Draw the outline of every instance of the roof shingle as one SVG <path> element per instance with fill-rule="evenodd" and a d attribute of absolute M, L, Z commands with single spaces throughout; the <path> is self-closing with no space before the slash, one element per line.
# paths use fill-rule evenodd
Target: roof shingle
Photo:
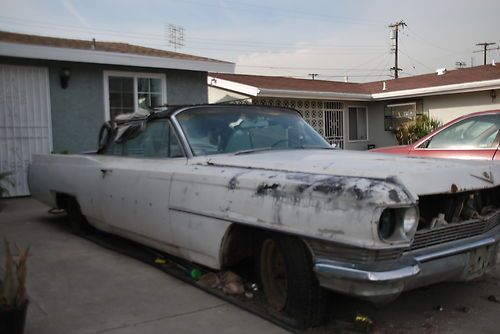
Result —
<path fill-rule="evenodd" d="M 96 41 L 84 40 L 51 37 L 45 36 L 31 35 L 0 31 L 0 41 L 14 43 L 35 45 L 86 50 L 91 50 L 139 55 L 146 56 L 168 58 L 186 60 L 201 61 L 219 63 L 229 63 L 224 61 L 180 53 L 134 45 L 125 43 Z"/>
<path fill-rule="evenodd" d="M 366 83 L 349 83 L 334 81 L 326 81 L 273 76 L 251 75 L 212 73 L 211 76 L 222 79 L 265 89 L 308 91 L 315 92 L 332 92 L 358 94 L 371 94 L 416 89 L 420 88 L 435 87 L 481 81 L 500 79 L 500 66 L 486 65 L 469 68 L 466 68 L 446 71 L 442 76 L 435 73 L 414 76 Z M 385 82 L 386 89 L 383 91 L 383 83 Z"/>

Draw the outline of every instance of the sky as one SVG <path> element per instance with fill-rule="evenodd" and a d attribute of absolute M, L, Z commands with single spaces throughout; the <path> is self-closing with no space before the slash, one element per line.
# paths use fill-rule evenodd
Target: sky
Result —
<path fill-rule="evenodd" d="M 391 77 L 390 67 L 395 66 L 389 25 L 402 20 L 408 25 L 399 32 L 399 57 L 400 77 L 432 72 L 439 68 L 454 69 L 458 61 L 475 66 L 483 64 L 482 48 L 474 44 L 485 42 L 500 43 L 500 0 L 319 0 L 145 0 L 139 1 L 121 0 L 0 0 L 0 30 L 23 33 L 82 39 L 123 42 L 208 57 L 236 63 L 236 73 L 285 76 L 312 79 L 311 74 L 317 74 L 316 79 L 357 82 L 383 80 Z M 184 28 L 184 46 L 173 47 L 169 42 L 169 24 Z M 488 52 L 488 62 L 497 59 L 500 63 L 500 51 L 496 49 Z"/>

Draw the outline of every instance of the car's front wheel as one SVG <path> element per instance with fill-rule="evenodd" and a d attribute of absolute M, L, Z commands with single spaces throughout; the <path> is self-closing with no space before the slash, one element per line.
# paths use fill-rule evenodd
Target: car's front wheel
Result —
<path fill-rule="evenodd" d="M 296 320 L 298 327 L 308 327 L 319 325 L 324 321 L 326 312 L 326 302 L 325 293 L 321 288 L 312 270 L 312 262 L 310 253 L 304 243 L 296 237 L 276 234 L 263 238 L 258 257 L 260 279 L 265 296 L 271 308 Z"/>

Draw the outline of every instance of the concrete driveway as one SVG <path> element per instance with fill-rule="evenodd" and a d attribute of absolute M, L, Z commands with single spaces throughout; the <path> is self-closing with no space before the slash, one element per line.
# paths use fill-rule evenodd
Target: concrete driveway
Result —
<path fill-rule="evenodd" d="M 31 255 L 29 261 L 28 288 L 31 299 L 28 316 L 26 334 L 106 333 L 117 334 L 150 333 L 286 333 L 282 329 L 264 320 L 180 281 L 159 270 L 121 254 L 113 252 L 84 239 L 75 236 L 70 232 L 63 215 L 55 216 L 48 213 L 49 208 L 29 198 L 2 201 L 4 209 L 0 214 L 0 237 L 4 236 L 23 245 L 31 245 Z M 352 325 L 357 314 L 363 314 L 374 320 L 374 333 L 499 333 L 500 295 L 500 265 L 480 279 L 465 283 L 444 283 L 404 293 L 395 302 L 378 308 L 371 304 L 350 298 L 334 295 L 330 295 L 330 323 L 323 327 L 309 330 L 308 334 L 346 333 L 359 332 L 359 328 Z M 3 244 L 0 250 L 3 266 Z"/>
<path fill-rule="evenodd" d="M 25 246 L 32 245 L 28 268 L 28 290 L 31 301 L 28 314 L 26 334 L 107 333 L 112 334 L 147 333 L 286 333 L 281 328 L 182 282 L 150 266 L 125 256 L 103 248 L 91 242 L 73 235 L 65 224 L 64 215 L 58 217 L 48 213 L 49 208 L 30 198 L 2 200 L 4 209 L 0 214 L 0 235 Z M 3 267 L 3 244 L 1 248 L 1 264 Z"/>

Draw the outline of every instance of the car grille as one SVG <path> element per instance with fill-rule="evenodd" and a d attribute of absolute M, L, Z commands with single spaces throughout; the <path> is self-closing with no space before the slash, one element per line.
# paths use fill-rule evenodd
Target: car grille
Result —
<path fill-rule="evenodd" d="M 476 236 L 480 235 L 487 232 L 500 225 L 500 211 L 499 211 L 483 219 L 477 219 L 456 223 L 452 223 L 448 225 L 431 229 L 420 230 L 416 232 L 413 243 L 407 251 L 411 251 L 435 245 Z"/>

